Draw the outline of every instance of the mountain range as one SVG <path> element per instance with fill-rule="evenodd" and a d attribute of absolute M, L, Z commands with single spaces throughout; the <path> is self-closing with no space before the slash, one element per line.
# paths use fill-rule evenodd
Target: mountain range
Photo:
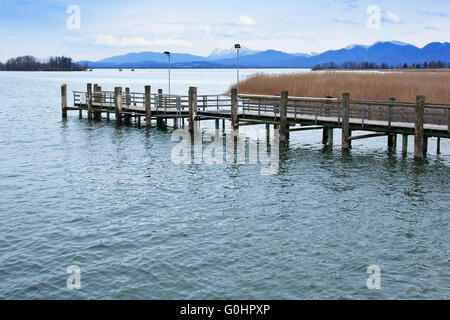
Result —
<path fill-rule="evenodd" d="M 358 45 L 352 45 L 342 49 L 309 54 L 303 53 L 287 53 L 275 50 L 255 51 L 243 47 L 240 51 L 240 67 L 245 68 L 310 68 L 319 64 L 332 62 L 339 64 L 350 61 L 358 63 L 367 61 L 379 64 L 386 63 L 391 66 L 398 66 L 404 64 L 422 63 L 439 60 L 450 64 L 450 42 L 441 43 L 437 42 L 430 43 L 422 48 L 406 43 L 395 41 L 389 42 L 378 42 L 370 46 Z M 166 54 L 155 52 L 139 52 L 106 58 L 95 62 L 91 61 L 79 61 L 78 63 L 87 63 L 90 68 L 167 68 L 168 60 Z M 236 68 L 236 53 L 235 49 L 224 50 L 216 49 L 207 57 L 181 53 L 171 53 L 171 68 Z"/>

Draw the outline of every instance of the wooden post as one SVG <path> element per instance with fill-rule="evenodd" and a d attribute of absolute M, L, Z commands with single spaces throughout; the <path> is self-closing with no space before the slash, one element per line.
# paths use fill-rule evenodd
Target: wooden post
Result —
<path fill-rule="evenodd" d="M 91 120 L 92 120 L 92 115 L 93 111 L 92 106 L 92 85 L 93 84 L 89 83 L 87 85 L 87 101 L 88 115 L 88 119 Z"/>
<path fill-rule="evenodd" d="M 408 136 L 407 134 L 403 134 L 402 137 L 402 155 L 405 156 L 407 155 L 408 145 Z"/>
<path fill-rule="evenodd" d="M 437 137 L 437 152 L 436 150 L 437 154 L 440 154 L 441 153 L 440 149 L 441 151 L 440 146 L 441 138 L 439 137 Z"/>
<path fill-rule="evenodd" d="M 414 158 L 416 161 L 420 161 L 424 159 L 424 111 L 425 97 L 421 96 L 416 97 L 415 118 L 415 137 Z"/>
<path fill-rule="evenodd" d="M 388 148 L 394 149 L 396 148 L 397 140 L 397 134 L 393 133 L 389 133 L 391 134 L 388 134 Z"/>
<path fill-rule="evenodd" d="M 163 91 L 162 89 L 158 89 L 158 113 L 161 113 L 163 108 Z M 163 124 L 163 119 L 159 117 L 157 117 L 157 124 L 158 126 L 162 126 Z"/>
<path fill-rule="evenodd" d="M 225 119 L 222 119 L 222 128 L 224 131 L 226 126 Z"/>
<path fill-rule="evenodd" d="M 146 87 L 145 85 L 145 105 L 146 121 L 146 125 L 147 127 L 151 127 L 151 86 L 147 85 Z"/>
<path fill-rule="evenodd" d="M 328 143 L 329 138 L 328 136 L 329 130 L 328 132 L 328 127 L 324 127 L 322 130 L 322 144 L 327 145 Z"/>
<path fill-rule="evenodd" d="M 132 104 L 131 103 L 130 88 L 128 87 L 125 88 L 126 98 L 126 104 L 128 108 L 130 108 L 128 107 Z"/>
<path fill-rule="evenodd" d="M 328 133 L 327 134 L 328 140 L 327 145 L 331 147 L 332 145 L 333 147 L 333 127 L 328 127 L 327 129 Z"/>
<path fill-rule="evenodd" d="M 215 122 L 215 129 L 218 130 L 220 129 L 220 124 L 219 119 L 216 119 Z"/>
<path fill-rule="evenodd" d="M 423 149 L 424 157 L 427 153 L 428 151 L 428 137 L 426 136 L 424 136 Z"/>
<path fill-rule="evenodd" d="M 116 122 L 117 124 L 121 124 L 122 122 L 121 115 L 122 117 L 122 88 L 120 87 L 116 87 L 115 90 L 115 112 Z"/>
<path fill-rule="evenodd" d="M 282 93 L 281 91 L 280 108 L 280 121 L 279 140 L 280 144 L 285 144 L 288 142 L 289 138 L 289 128 L 287 120 L 287 116 L 288 96 L 288 91 L 283 91 Z"/>
<path fill-rule="evenodd" d="M 349 150 L 350 148 L 350 144 L 348 139 L 350 136 L 349 120 L 349 116 L 350 94 L 348 93 L 344 93 L 343 95 L 342 110 L 343 108 L 342 117 L 342 150 Z"/>
<path fill-rule="evenodd" d="M 393 105 L 389 105 L 388 108 L 388 127 L 391 127 L 392 121 L 392 111 Z M 394 102 L 397 100 L 394 98 L 390 98 L 389 101 Z"/>
<path fill-rule="evenodd" d="M 238 128 L 237 123 L 238 125 L 238 96 L 237 89 L 235 88 L 231 90 L 231 126 L 233 130 L 237 129 Z"/>
<path fill-rule="evenodd" d="M 447 121 L 448 133 L 450 133 L 450 108 L 448 108 L 447 111 Z"/>
<path fill-rule="evenodd" d="M 195 87 L 190 87 L 189 90 L 189 131 L 194 134 L 194 123 L 197 111 L 197 88 Z"/>
<path fill-rule="evenodd" d="M 64 83 L 61 87 L 61 100 L 62 114 L 62 118 L 65 119 L 67 118 L 67 85 L 65 84 Z"/>

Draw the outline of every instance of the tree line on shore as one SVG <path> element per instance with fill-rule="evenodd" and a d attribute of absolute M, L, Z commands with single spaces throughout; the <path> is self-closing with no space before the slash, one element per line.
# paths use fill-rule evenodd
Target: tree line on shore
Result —
<path fill-rule="evenodd" d="M 450 68 L 450 63 L 446 63 L 441 61 L 435 61 L 420 63 L 415 63 L 411 64 L 405 63 L 403 65 L 399 65 L 395 66 L 384 63 L 379 64 L 371 62 L 362 62 L 358 63 L 351 61 L 340 64 L 337 64 L 333 62 L 324 63 L 316 65 L 313 70 L 338 69 L 361 69 L 365 70 L 376 69 L 435 69 Z"/>
<path fill-rule="evenodd" d="M 85 65 L 81 65 L 74 62 L 72 58 L 63 56 L 57 57 L 59 56 L 52 57 L 45 59 L 38 59 L 32 56 L 23 56 L 19 57 L 8 59 L 4 64 L 0 62 L 0 71 L 84 71 L 88 68 L 87 64 Z"/>

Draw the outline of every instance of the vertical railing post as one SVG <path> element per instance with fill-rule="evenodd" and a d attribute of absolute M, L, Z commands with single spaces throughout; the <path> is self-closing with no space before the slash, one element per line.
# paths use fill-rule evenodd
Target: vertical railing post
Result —
<path fill-rule="evenodd" d="M 65 84 L 64 83 L 61 87 L 61 102 L 62 114 L 62 118 L 65 119 L 67 118 L 67 85 Z"/>
<path fill-rule="evenodd" d="M 350 137 L 349 116 L 350 98 L 350 94 L 348 93 L 344 93 L 343 95 L 342 108 L 342 149 L 345 150 L 349 150 L 350 148 L 350 141 L 347 139 Z"/>
<path fill-rule="evenodd" d="M 288 91 L 283 91 L 282 93 L 281 91 L 280 108 L 280 121 L 279 136 L 279 140 L 280 144 L 285 144 L 288 142 L 289 138 L 289 128 L 287 118 L 288 96 Z"/>
<path fill-rule="evenodd" d="M 419 95 L 416 100 L 415 115 L 415 139 L 414 154 L 414 158 L 416 161 L 420 161 L 424 159 L 424 111 L 425 97 Z"/>
<path fill-rule="evenodd" d="M 232 89 L 231 90 L 231 115 L 230 113 L 231 119 L 231 126 L 233 130 L 236 130 L 238 127 L 238 92 L 236 88 Z"/>
<path fill-rule="evenodd" d="M 120 87 L 116 87 L 115 90 L 114 100 L 115 106 L 115 112 L 116 122 L 117 124 L 121 124 L 122 120 L 121 115 L 122 117 L 122 88 Z"/>
<path fill-rule="evenodd" d="M 146 121 L 146 125 L 147 127 L 151 127 L 151 86 L 147 85 L 146 87 L 145 85 L 145 107 Z"/>
<path fill-rule="evenodd" d="M 92 118 L 93 109 L 92 106 L 92 85 L 93 84 L 89 83 L 87 85 L 87 98 L 86 98 L 88 113 L 88 119 L 91 120 Z"/>
<path fill-rule="evenodd" d="M 197 111 L 197 88 L 195 87 L 190 87 L 189 90 L 189 131 L 194 134 L 194 129 L 195 127 L 194 123 Z"/>
<path fill-rule="evenodd" d="M 389 105 L 388 108 L 388 127 L 391 127 L 392 123 L 392 113 L 393 105 Z M 394 102 L 397 100 L 394 98 L 390 98 L 389 100 L 390 102 Z"/>

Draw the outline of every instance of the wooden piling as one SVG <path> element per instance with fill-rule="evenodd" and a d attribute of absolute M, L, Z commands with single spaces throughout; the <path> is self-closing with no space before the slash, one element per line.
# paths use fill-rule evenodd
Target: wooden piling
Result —
<path fill-rule="evenodd" d="M 402 155 L 405 156 L 407 155 L 408 149 L 408 136 L 407 134 L 403 134 L 402 137 Z"/>
<path fill-rule="evenodd" d="M 333 132 L 333 127 L 328 127 L 327 130 L 327 136 L 328 138 L 327 145 L 331 147 L 332 145 L 333 147 L 333 139 L 334 141 Z"/>
<path fill-rule="evenodd" d="M 424 111 L 425 97 L 421 96 L 416 97 L 415 118 L 415 139 L 414 154 L 414 158 L 416 161 L 420 161 L 424 159 Z"/>
<path fill-rule="evenodd" d="M 288 91 L 283 91 L 282 93 L 281 91 L 280 108 L 280 121 L 279 140 L 280 144 L 285 144 L 288 142 L 289 138 L 289 127 L 287 119 L 288 94 Z"/>
<path fill-rule="evenodd" d="M 350 97 L 350 93 L 344 93 L 343 95 L 342 110 L 342 150 L 349 150 L 350 148 L 350 143 L 348 139 L 350 137 L 349 118 Z"/>
<path fill-rule="evenodd" d="M 441 153 L 440 145 L 441 141 L 441 138 L 439 137 L 437 137 L 437 149 L 436 153 L 439 154 Z"/>
<path fill-rule="evenodd" d="M 197 109 L 197 88 L 195 87 L 190 87 L 189 90 L 189 131 L 194 134 L 194 123 L 196 115 Z"/>
<path fill-rule="evenodd" d="M 238 121 L 238 92 L 236 88 L 235 88 L 231 90 L 231 126 L 233 130 L 238 129 L 238 125 L 237 127 Z"/>
<path fill-rule="evenodd" d="M 115 101 L 115 112 L 116 122 L 117 124 L 121 124 L 122 122 L 122 88 L 120 87 L 116 87 L 115 90 L 114 103 Z"/>
<path fill-rule="evenodd" d="M 218 130 L 220 129 L 220 124 L 219 119 L 216 119 L 215 122 L 215 129 Z"/>
<path fill-rule="evenodd" d="M 388 134 L 388 148 L 393 149 L 395 149 L 397 144 L 397 134 L 393 133 L 389 133 L 391 134 Z"/>
<path fill-rule="evenodd" d="M 146 87 L 145 85 L 145 105 L 146 121 L 146 125 L 147 127 L 151 127 L 151 86 L 147 85 Z"/>
<path fill-rule="evenodd" d="M 67 118 L 67 85 L 65 84 L 64 83 L 61 87 L 61 102 L 62 114 L 62 118 L 65 119 Z"/>
<path fill-rule="evenodd" d="M 324 127 L 322 130 L 322 144 L 327 145 L 328 143 L 329 138 L 328 135 L 329 134 L 328 127 Z"/>
<path fill-rule="evenodd" d="M 93 84 L 89 83 L 87 85 L 87 95 L 86 100 L 88 112 L 88 119 L 91 120 L 92 120 L 92 115 L 93 111 L 92 104 L 92 85 Z"/>
<path fill-rule="evenodd" d="M 158 113 L 162 112 L 163 108 L 163 91 L 162 89 L 158 89 Z M 163 124 L 164 123 L 162 118 L 158 117 L 157 118 L 157 126 L 162 126 Z"/>

